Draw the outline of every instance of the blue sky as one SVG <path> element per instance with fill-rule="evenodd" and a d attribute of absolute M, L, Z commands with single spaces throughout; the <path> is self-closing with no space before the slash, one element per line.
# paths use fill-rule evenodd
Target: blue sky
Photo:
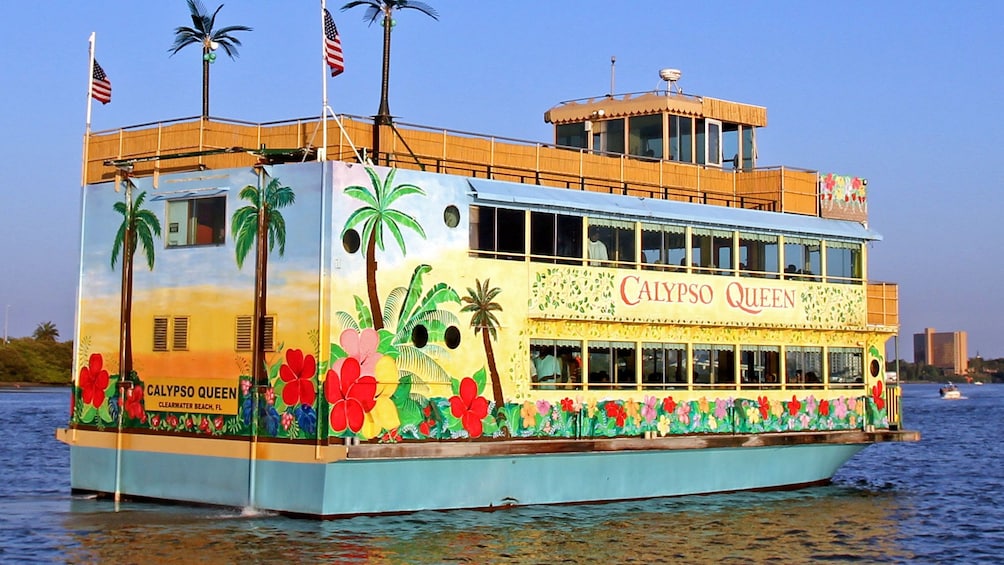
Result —
<path fill-rule="evenodd" d="M 928 327 L 969 332 L 969 356 L 1004 358 L 1004 221 L 1004 167 L 999 153 L 1004 146 L 1004 3 L 967 1 L 705 2 L 568 0 L 488 2 L 465 0 L 428 0 L 441 14 L 437 22 L 412 9 L 398 14 L 392 45 L 390 108 L 399 121 L 536 141 L 552 140 L 542 112 L 560 101 L 604 94 L 610 90 L 610 57 L 616 56 L 616 91 L 641 92 L 659 87 L 659 68 L 681 68 L 684 92 L 767 106 L 769 125 L 758 133 L 760 164 L 795 166 L 869 178 L 870 227 L 885 237 L 870 250 L 870 279 L 900 283 L 901 357 L 912 361 L 912 335 Z M 5 35 L 0 144 L 8 162 L 0 215 L 0 303 L 10 337 L 29 335 L 40 322 L 53 321 L 65 340 L 72 336 L 79 258 L 80 161 L 87 103 L 87 38 L 97 32 L 97 57 L 113 84 L 113 103 L 93 106 L 94 131 L 199 114 L 201 107 L 201 52 L 195 46 L 169 57 L 175 26 L 191 24 L 184 0 L 90 0 L 86 2 L 16 2 L 4 8 L 10 25 Z M 319 115 L 322 73 L 318 3 L 309 1 L 227 0 L 216 25 L 248 24 L 236 62 L 222 55 L 212 67 L 210 113 L 214 116 L 259 122 Z M 347 71 L 328 83 L 330 105 L 338 112 L 368 117 L 378 110 L 382 30 L 362 21 L 363 9 L 341 12 L 341 1 L 328 4 L 341 32 Z"/>

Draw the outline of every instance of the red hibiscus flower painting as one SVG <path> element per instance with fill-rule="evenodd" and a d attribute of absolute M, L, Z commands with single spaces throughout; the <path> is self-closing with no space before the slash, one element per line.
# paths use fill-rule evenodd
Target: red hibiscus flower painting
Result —
<path fill-rule="evenodd" d="M 472 438 L 480 437 L 483 432 L 482 420 L 488 415 L 488 401 L 477 393 L 477 383 L 471 377 L 466 377 L 460 382 L 459 395 L 450 397 L 451 411 L 454 417 L 461 419 L 464 428 Z"/>
<path fill-rule="evenodd" d="M 79 385 L 83 402 L 92 406 L 96 409 L 100 408 L 105 400 L 105 391 L 109 383 L 109 375 L 107 370 L 103 368 L 103 359 L 101 354 L 95 353 L 90 356 L 89 362 L 88 366 L 82 368 L 80 372 Z"/>
<path fill-rule="evenodd" d="M 872 397 L 878 410 L 883 410 L 885 407 L 885 403 L 883 391 L 883 381 L 878 381 L 872 388 Z"/>
<path fill-rule="evenodd" d="M 125 408 L 126 413 L 129 417 L 145 423 L 147 418 L 144 407 L 143 398 L 144 394 L 143 390 L 143 386 L 135 386 L 126 393 Z"/>
<path fill-rule="evenodd" d="M 302 404 L 313 405 L 316 397 L 316 393 L 312 379 L 316 371 L 316 363 L 314 358 L 311 354 L 304 355 L 300 349 L 289 349 L 286 353 L 286 363 L 280 367 L 279 376 L 285 384 L 282 394 L 282 400 L 288 406 L 296 407 Z"/>
<path fill-rule="evenodd" d="M 357 434 L 362 428 L 365 416 L 376 404 L 375 398 L 377 385 L 375 377 L 371 375 L 362 375 L 360 362 L 351 356 L 337 361 L 332 369 L 328 370 L 324 386 L 324 396 L 330 404 L 330 423 L 334 431 L 341 432 L 347 429 Z"/>

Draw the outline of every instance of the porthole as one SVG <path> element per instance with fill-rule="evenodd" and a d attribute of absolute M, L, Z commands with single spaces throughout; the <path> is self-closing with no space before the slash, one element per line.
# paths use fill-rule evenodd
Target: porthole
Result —
<path fill-rule="evenodd" d="M 460 221 L 460 213 L 458 208 L 454 205 L 450 205 L 445 208 L 444 213 L 444 223 L 450 228 L 454 228 L 458 226 Z"/>
<path fill-rule="evenodd" d="M 879 360 L 873 359 L 870 364 L 870 372 L 872 377 L 878 377 L 880 370 L 880 365 Z"/>
<path fill-rule="evenodd" d="M 354 253 L 358 251 L 360 247 L 361 240 L 358 232 L 352 228 L 343 233 L 342 240 L 343 247 L 347 253 Z"/>
<path fill-rule="evenodd" d="M 461 341 L 461 334 L 459 329 L 455 326 L 451 326 L 445 331 L 445 335 L 444 337 L 445 343 L 449 349 L 456 349 L 460 345 Z"/>
<path fill-rule="evenodd" d="M 429 335 L 427 328 L 423 325 L 418 325 L 413 328 L 411 338 L 413 345 L 421 350 L 428 342 Z"/>

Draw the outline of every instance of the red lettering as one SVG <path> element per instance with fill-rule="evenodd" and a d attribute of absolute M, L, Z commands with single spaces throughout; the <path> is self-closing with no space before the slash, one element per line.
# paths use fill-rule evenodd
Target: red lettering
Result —
<path fill-rule="evenodd" d="M 637 284 L 639 280 L 637 276 L 627 276 L 622 279 L 620 291 L 621 298 L 624 303 L 628 305 L 635 305 L 639 303 L 640 299 L 637 293 L 633 293 L 633 300 L 628 300 L 627 288 L 628 282 L 631 281 Z"/>
<path fill-rule="evenodd" d="M 731 282 L 726 289 L 726 301 L 730 307 L 755 315 L 760 314 L 765 309 L 782 309 L 795 308 L 795 297 L 794 290 L 788 290 L 770 287 L 752 288 L 743 287 L 740 282 Z"/>

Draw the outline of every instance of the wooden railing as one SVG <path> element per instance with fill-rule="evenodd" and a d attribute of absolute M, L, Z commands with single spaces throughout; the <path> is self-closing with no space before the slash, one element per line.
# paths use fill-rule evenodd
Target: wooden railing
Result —
<path fill-rule="evenodd" d="M 898 326 L 899 322 L 898 309 L 898 285 L 893 283 L 877 282 L 868 282 L 866 296 L 867 306 L 867 321 L 868 325 L 891 326 Z"/>
<path fill-rule="evenodd" d="M 615 154 L 601 154 L 577 149 L 401 123 L 383 130 L 385 154 L 373 154 L 373 125 L 368 118 L 340 116 L 339 122 L 328 120 L 327 158 L 348 161 L 370 158 L 377 162 L 403 168 L 556 187 L 770 211 L 818 215 L 817 172 L 783 167 L 761 168 L 748 171 L 734 171 L 677 162 Z M 187 170 L 251 166 L 257 159 L 245 151 L 261 148 L 318 148 L 322 141 L 321 120 L 310 118 L 260 124 L 230 120 L 187 118 L 93 133 L 89 138 L 83 176 L 86 184 L 114 179 L 115 170 L 106 162 L 235 148 L 234 152 L 135 163 L 132 174 L 140 176 Z"/>

